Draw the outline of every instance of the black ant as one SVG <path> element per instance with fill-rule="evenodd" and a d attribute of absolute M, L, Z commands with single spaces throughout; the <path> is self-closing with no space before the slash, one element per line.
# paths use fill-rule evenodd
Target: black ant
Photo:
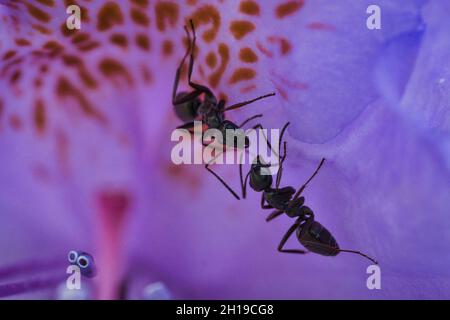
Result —
<path fill-rule="evenodd" d="M 194 55 L 196 36 L 193 20 L 189 20 L 193 35 L 192 41 L 187 26 L 184 27 L 188 38 L 188 48 L 177 70 L 173 87 L 172 102 L 175 112 L 180 119 L 187 122 L 177 128 L 191 130 L 194 128 L 194 120 L 200 118 L 205 125 L 209 128 L 217 129 L 222 133 L 223 141 L 221 141 L 222 145 L 237 148 L 236 139 L 229 141 L 226 140 L 226 134 L 227 130 L 236 130 L 242 127 L 250 121 L 263 116 L 259 114 L 251 117 L 245 120 L 242 124 L 238 125 L 228 120 L 225 120 L 225 112 L 237 109 L 262 99 L 276 95 L 272 93 L 258 97 L 254 99 L 242 102 L 226 107 L 225 106 L 225 100 L 221 99 L 219 101 L 208 87 L 192 82 L 191 78 L 194 64 Z M 177 93 L 180 75 L 186 59 L 190 53 L 190 57 L 188 75 L 188 84 L 195 90 L 191 92 L 183 92 Z M 211 173 L 239 200 L 239 196 L 230 188 L 222 178 L 208 167 L 214 159 L 204 166 Z M 244 147 L 248 148 L 249 142 L 247 137 L 241 137 L 245 143 Z M 262 128 L 261 124 L 257 124 L 252 129 Z M 235 131 L 239 135 L 243 135 L 245 132 Z M 204 94 L 203 100 L 199 99 L 200 94 Z M 237 136 L 237 141 L 241 141 Z"/>
<path fill-rule="evenodd" d="M 279 188 L 282 174 L 282 168 L 286 155 L 286 141 L 284 141 L 284 151 L 283 155 L 280 159 L 275 188 L 272 187 L 273 179 L 271 175 L 261 174 L 263 170 L 271 165 L 262 163 L 258 157 L 256 163 L 252 165 L 250 170 L 243 181 L 242 176 L 242 165 L 240 165 L 240 175 L 242 187 L 243 199 L 246 195 L 246 187 L 248 179 L 250 177 L 249 185 L 255 191 L 262 192 L 261 205 L 262 209 L 277 209 L 267 216 L 266 221 L 268 222 L 284 213 L 289 217 L 296 219 L 295 223 L 291 226 L 283 237 L 278 247 L 278 251 L 288 253 L 304 254 L 311 252 L 326 256 L 335 256 L 341 252 L 347 252 L 360 255 L 368 259 L 374 263 L 379 264 L 374 259 L 358 251 L 340 249 L 333 235 L 321 224 L 315 220 L 313 211 L 308 207 L 304 205 L 305 199 L 301 194 L 312 180 L 318 173 L 325 161 L 324 157 L 314 172 L 306 182 L 297 191 L 291 186 Z M 308 251 L 296 249 L 284 249 L 284 245 L 295 231 L 298 240 Z M 280 155 L 282 137 L 289 123 L 283 127 L 280 137 L 278 155 Z"/>

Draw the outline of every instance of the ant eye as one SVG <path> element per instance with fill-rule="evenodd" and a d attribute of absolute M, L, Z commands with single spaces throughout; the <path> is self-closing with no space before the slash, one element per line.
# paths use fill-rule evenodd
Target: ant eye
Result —
<path fill-rule="evenodd" d="M 77 262 L 78 256 L 78 252 L 73 250 L 71 250 L 68 255 L 68 261 L 73 264 Z"/>

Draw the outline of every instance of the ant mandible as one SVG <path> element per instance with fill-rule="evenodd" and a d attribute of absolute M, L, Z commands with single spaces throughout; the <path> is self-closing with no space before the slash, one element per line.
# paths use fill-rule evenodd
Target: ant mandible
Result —
<path fill-rule="evenodd" d="M 285 253 L 305 254 L 311 252 L 326 256 L 335 256 L 341 252 L 347 252 L 357 254 L 364 257 L 378 265 L 377 261 L 365 254 L 358 251 L 341 249 L 332 234 L 321 224 L 315 220 L 313 211 L 308 207 L 304 205 L 305 199 L 301 194 L 318 173 L 325 161 L 324 157 L 314 172 L 304 184 L 297 191 L 291 186 L 279 188 L 282 174 L 282 167 L 286 157 L 286 141 L 283 142 L 284 152 L 282 157 L 280 157 L 279 169 L 277 173 L 275 189 L 272 187 L 273 179 L 271 175 L 267 175 L 261 174 L 263 170 L 271 165 L 262 163 L 258 157 L 256 163 L 252 165 L 250 170 L 243 181 L 242 176 L 242 165 L 240 165 L 240 175 L 242 187 L 243 198 L 245 198 L 247 181 L 252 189 L 257 192 L 262 192 L 261 205 L 262 209 L 276 209 L 265 219 L 268 222 L 284 213 L 291 218 L 296 218 L 295 222 L 286 232 L 278 246 L 278 251 Z M 284 245 L 295 231 L 298 240 L 308 251 L 297 249 L 284 249 Z M 283 135 L 289 123 L 283 127 L 280 137 L 278 155 L 280 155 Z"/>
<path fill-rule="evenodd" d="M 228 146 L 236 148 L 236 140 L 226 141 L 226 130 L 235 130 L 241 128 L 250 121 L 257 118 L 262 117 L 262 114 L 255 115 L 245 120 L 242 124 L 238 125 L 228 120 L 225 120 L 225 112 L 237 109 L 262 99 L 276 95 L 273 93 L 267 94 L 254 99 L 242 102 L 226 107 L 225 106 L 225 100 L 221 99 L 219 101 L 208 87 L 193 82 L 191 79 L 194 63 L 194 54 L 196 38 L 195 28 L 192 20 L 189 20 L 193 35 L 192 41 L 187 26 L 184 27 L 188 38 L 188 48 L 176 72 L 172 96 L 172 103 L 178 117 L 186 123 L 177 128 L 190 130 L 194 128 L 194 120 L 200 117 L 203 123 L 209 128 L 218 129 L 222 134 L 223 139 L 222 144 Z M 186 59 L 189 54 L 190 56 L 188 75 L 188 84 L 195 90 L 191 92 L 183 92 L 177 93 L 180 75 Z M 227 184 L 224 180 L 209 167 L 213 160 L 206 164 L 205 168 L 219 180 L 231 193 L 235 198 L 240 199 L 238 195 Z M 262 128 L 261 124 L 257 124 L 251 129 Z M 244 147 L 248 149 L 248 139 L 245 137 L 246 142 Z M 203 101 L 198 97 L 202 94 L 204 94 Z"/>

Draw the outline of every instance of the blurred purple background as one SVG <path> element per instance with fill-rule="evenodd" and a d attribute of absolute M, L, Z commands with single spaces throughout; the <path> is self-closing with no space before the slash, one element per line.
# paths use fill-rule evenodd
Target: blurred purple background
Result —
<path fill-rule="evenodd" d="M 65 27 L 67 16 L 64 1 L 0 1 L 0 292 L 7 298 L 63 298 L 67 255 L 71 249 L 88 251 L 95 257 L 99 273 L 84 289 L 82 297 L 105 299 L 123 297 L 133 299 L 154 298 L 147 286 L 160 282 L 172 298 L 289 299 L 450 299 L 450 40 L 449 1 L 412 0 L 342 1 L 331 3 L 325 0 L 283 1 L 77 1 L 82 7 L 82 29 L 70 31 Z M 172 112 L 171 93 L 175 71 L 185 49 L 183 25 L 192 17 L 198 29 L 198 53 L 193 79 L 209 86 L 230 104 L 275 91 L 278 96 L 226 114 L 237 122 L 257 113 L 264 113 L 263 126 L 278 129 L 287 121 L 291 122 L 287 137 L 289 151 L 282 185 L 301 186 L 323 156 L 329 160 L 305 193 L 307 205 L 314 209 L 317 219 L 333 233 L 342 248 L 361 250 L 378 259 L 382 274 L 382 290 L 368 290 L 366 286 L 368 260 L 344 253 L 332 258 L 313 255 L 300 256 L 277 253 L 277 245 L 292 222 L 284 216 L 269 224 L 264 221 L 266 213 L 259 206 L 260 195 L 252 193 L 247 200 L 236 201 L 202 166 L 174 166 L 170 159 L 172 129 L 181 123 Z M 368 30 L 366 8 L 373 3 L 381 7 L 381 30 Z M 223 166 L 217 170 L 237 189 L 239 184 L 236 166 Z M 15 282 L 36 290 L 16 295 L 8 284 Z M 301 247 L 293 237 L 288 246 Z"/>

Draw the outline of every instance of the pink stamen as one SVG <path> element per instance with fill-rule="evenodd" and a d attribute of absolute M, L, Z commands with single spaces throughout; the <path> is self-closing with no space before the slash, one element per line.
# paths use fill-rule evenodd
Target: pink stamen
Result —
<path fill-rule="evenodd" d="M 120 283 L 122 276 L 123 262 L 122 237 L 130 204 L 130 198 L 127 192 L 112 190 L 102 192 L 98 195 L 97 202 L 97 210 L 100 223 L 99 241 L 100 253 L 98 261 L 99 281 L 98 295 L 99 299 L 119 299 Z"/>

